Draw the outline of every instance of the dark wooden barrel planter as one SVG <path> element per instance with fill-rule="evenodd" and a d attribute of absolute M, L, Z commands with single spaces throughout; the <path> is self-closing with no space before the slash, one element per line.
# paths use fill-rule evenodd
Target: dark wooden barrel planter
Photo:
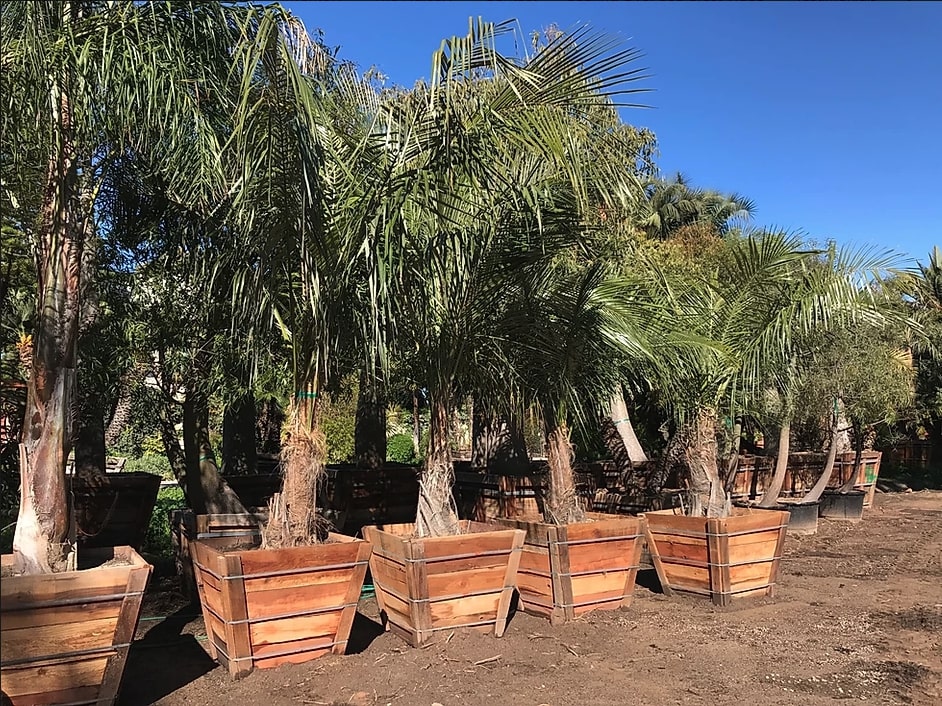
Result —
<path fill-rule="evenodd" d="M 819 505 L 819 517 L 851 521 L 858 521 L 862 519 L 867 493 L 861 490 L 855 490 L 844 493 L 834 490 L 826 491 L 822 494 Z"/>
<path fill-rule="evenodd" d="M 756 595 L 773 596 L 788 522 L 788 513 L 782 511 L 734 507 L 730 516 L 723 518 L 692 517 L 683 515 L 680 509 L 644 513 L 648 547 L 664 593 L 669 596 L 675 591 L 709 596 L 715 605 L 726 606 L 733 600 Z"/>
<path fill-rule="evenodd" d="M 90 477 L 70 476 L 70 485 L 74 503 L 73 507 L 77 528 L 77 537 L 80 547 L 90 548 L 122 546 L 127 545 L 139 550 L 145 538 L 160 487 L 161 479 L 158 475 L 140 472 L 123 472 Z"/>
<path fill-rule="evenodd" d="M 415 521 L 419 490 L 419 467 L 405 464 L 389 464 L 377 469 L 360 468 L 350 464 L 328 465 L 321 497 L 324 503 L 324 511 L 345 534 L 356 535 L 366 525 L 379 524 L 394 524 Z"/>
<path fill-rule="evenodd" d="M 269 501 L 272 496 L 281 490 L 282 478 L 281 473 L 264 473 L 260 474 L 224 476 L 226 482 L 239 498 L 245 508 L 262 508 L 267 507 Z"/>
<path fill-rule="evenodd" d="M 364 536 L 373 546 L 370 568 L 384 625 L 415 647 L 425 644 L 439 631 L 465 628 L 491 632 L 498 637 L 503 635 L 514 590 L 525 532 L 517 529 L 495 529 L 494 525 L 462 521 L 462 534 L 456 536 L 413 538 L 414 524 L 363 527 Z"/>
<path fill-rule="evenodd" d="M 49 575 L 4 577 L 0 586 L 0 690 L 15 706 L 94 704 L 108 706 L 116 702 L 128 652 L 137 627 L 143 595 L 152 567 L 130 546 L 80 550 L 80 570 Z M 3 555 L 3 568 L 12 567 L 13 555 Z"/>
<path fill-rule="evenodd" d="M 782 510 L 788 513 L 788 534 L 807 535 L 815 534 L 817 530 L 819 507 L 819 502 L 804 502 L 790 499 L 779 502 L 776 509 Z"/>
<path fill-rule="evenodd" d="M 525 474 L 502 474 L 471 472 L 456 472 L 453 491 L 460 517 L 477 522 L 486 523 L 501 517 L 513 518 L 518 517 L 536 518 L 542 516 L 544 490 L 546 486 L 546 473 L 542 471 L 532 471 Z"/>
<path fill-rule="evenodd" d="M 267 511 L 263 510 L 246 514 L 221 514 L 197 515 L 190 509 L 171 510 L 169 518 L 175 563 L 178 574 L 181 578 L 181 593 L 192 602 L 198 600 L 196 578 L 190 551 L 190 545 L 194 540 L 222 537 L 240 537 L 254 540 L 260 537 L 260 527 L 267 519 Z"/>
<path fill-rule="evenodd" d="M 527 520 L 499 518 L 498 524 L 527 532 L 517 576 L 517 584 L 523 610 L 528 613 L 548 618 L 553 625 L 561 624 L 593 610 L 627 608 L 630 604 L 643 548 L 643 522 L 641 518 L 590 513 L 590 521 L 560 526 Z"/>
<path fill-rule="evenodd" d="M 838 456 L 828 487 L 832 489 L 842 487 L 855 474 L 854 490 L 862 490 L 865 494 L 863 507 L 871 507 L 873 502 L 882 459 L 882 452 L 876 451 L 866 451 L 862 453 L 860 465 L 855 468 L 854 462 L 856 457 L 855 452 L 849 452 Z"/>
<path fill-rule="evenodd" d="M 271 668 L 282 664 L 304 662 L 329 653 L 345 653 L 370 555 L 370 543 L 332 532 L 325 543 L 312 546 L 267 550 L 240 546 L 249 542 L 249 538 L 219 537 L 194 540 L 190 546 L 207 634 L 210 654 L 235 677 L 245 675 L 254 668 Z"/>

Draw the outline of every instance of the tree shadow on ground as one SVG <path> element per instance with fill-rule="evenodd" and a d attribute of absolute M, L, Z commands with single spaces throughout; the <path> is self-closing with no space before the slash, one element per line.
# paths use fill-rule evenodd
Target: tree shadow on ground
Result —
<path fill-rule="evenodd" d="M 199 606 L 189 605 L 181 608 L 150 629 L 143 638 L 134 642 L 130 649 L 122 683 L 119 702 L 123 706 L 144 706 L 154 703 L 219 666 L 211 659 L 195 635 L 182 633 L 185 626 L 199 616 Z"/>
<path fill-rule="evenodd" d="M 636 578 L 636 585 L 649 590 L 654 593 L 662 594 L 663 590 L 655 569 L 652 568 L 648 569 L 642 569 L 638 571 Z"/>
<path fill-rule="evenodd" d="M 355 615 L 347 645 L 346 655 L 359 654 L 365 651 L 374 640 L 384 633 L 384 628 L 382 624 L 364 615 L 358 611 Z"/>

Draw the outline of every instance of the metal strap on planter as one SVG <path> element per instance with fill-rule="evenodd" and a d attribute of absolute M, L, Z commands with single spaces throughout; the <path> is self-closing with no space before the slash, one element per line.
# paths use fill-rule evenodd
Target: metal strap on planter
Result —
<path fill-rule="evenodd" d="M 597 569 L 574 572 L 554 572 L 561 576 L 577 577 L 582 576 L 615 573 L 640 569 L 640 564 L 636 565 L 631 565 L 614 567 L 602 569 Z"/>
<path fill-rule="evenodd" d="M 660 529 L 652 526 L 649 530 L 651 534 L 662 534 L 694 538 L 717 537 L 731 537 L 770 532 L 788 527 L 787 523 L 746 530 L 722 532 L 717 533 L 706 531 L 693 531 L 677 529 Z"/>
<path fill-rule="evenodd" d="M 343 604 L 303 611 L 299 611 L 291 613 L 236 620 L 226 620 L 209 605 L 204 607 L 225 625 L 254 624 L 298 617 L 304 617 L 321 614 L 336 612 L 347 608 L 356 607 L 359 603 L 347 603 Z"/>
<path fill-rule="evenodd" d="M 570 608 L 582 607 L 606 603 L 620 602 L 624 599 L 623 595 L 619 594 L 608 598 L 596 599 L 588 601 L 568 603 L 555 603 L 555 607 Z M 546 603 L 544 607 L 554 607 L 553 603 Z"/>
<path fill-rule="evenodd" d="M 309 567 L 245 574 L 230 575 L 224 576 L 215 572 L 204 565 L 194 561 L 194 565 L 204 572 L 218 580 L 234 580 L 245 579 L 266 578 L 311 573 L 311 568 Z M 368 560 L 354 562 L 322 566 L 317 567 L 317 572 L 333 570 L 353 568 L 368 564 Z"/>
<path fill-rule="evenodd" d="M 53 663 L 59 660 L 85 656 L 103 655 L 111 653 L 123 648 L 129 648 L 132 643 L 120 643 L 97 648 L 92 648 L 81 650 L 76 650 L 37 657 L 13 659 L 11 660 L 0 660 L 0 666 L 5 667 L 10 667 L 26 665 L 38 663 Z"/>
<path fill-rule="evenodd" d="M 488 595 L 496 595 L 509 588 L 516 588 L 512 585 L 492 589 L 475 591 L 467 591 L 457 594 L 424 598 L 407 598 L 396 596 L 398 599 L 411 604 L 428 603 L 433 603 L 465 598 Z"/>
<path fill-rule="evenodd" d="M 459 554 L 428 558 L 424 557 L 416 559 L 400 556 L 391 555 L 374 547 L 372 554 L 391 561 L 395 563 L 434 563 L 462 559 L 506 555 L 522 551 L 522 547 L 513 548 L 472 553 Z"/>
<path fill-rule="evenodd" d="M 91 604 L 122 600 L 126 597 L 141 596 L 145 592 L 140 591 L 136 592 L 125 592 L 113 594 L 102 595 L 98 595 L 91 597 L 66 599 L 46 601 L 37 601 L 23 604 L 8 608 L 4 607 L 4 612 L 11 612 L 25 610 L 30 610 L 64 606 Z"/>
<path fill-rule="evenodd" d="M 337 646 L 346 644 L 347 640 L 342 641 L 334 641 L 320 645 L 284 650 L 262 656 L 249 656 L 237 658 L 232 658 L 228 654 L 219 644 L 214 641 L 214 646 L 217 651 L 224 656 L 227 661 L 232 663 L 247 662 L 257 662 L 262 660 L 293 655 L 318 650 L 327 650 Z"/>
<path fill-rule="evenodd" d="M 734 567 L 758 564 L 767 563 L 777 560 L 775 556 L 758 559 L 747 560 L 736 562 L 730 562 L 724 563 L 707 561 L 703 562 L 698 560 L 679 557 L 659 558 L 664 563 L 691 566 L 696 568 L 721 567 Z"/>
<path fill-rule="evenodd" d="M 573 540 L 549 542 L 550 545 L 558 545 L 573 546 L 585 544 L 593 544 L 616 541 L 633 540 L 642 536 L 642 533 L 638 533 L 634 534 L 605 537 L 591 538 L 580 540 Z"/>

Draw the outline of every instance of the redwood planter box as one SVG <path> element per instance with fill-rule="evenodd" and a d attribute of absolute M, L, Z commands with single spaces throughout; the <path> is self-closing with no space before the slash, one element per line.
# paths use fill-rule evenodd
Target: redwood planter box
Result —
<path fill-rule="evenodd" d="M 829 489 L 839 488 L 855 474 L 854 490 L 864 491 L 863 507 L 871 507 L 875 493 L 882 457 L 882 452 L 876 451 L 863 451 L 859 467 L 854 468 L 855 452 L 850 452 L 840 455 L 836 460 L 828 486 Z"/>
<path fill-rule="evenodd" d="M 773 596 L 788 522 L 788 513 L 782 511 L 733 507 L 730 516 L 723 518 L 687 517 L 678 509 L 645 513 L 648 547 L 664 592 L 668 596 L 677 591 L 709 596 L 715 605 L 726 606 L 734 599 L 758 595 Z"/>
<path fill-rule="evenodd" d="M 235 677 L 246 674 L 254 668 L 265 668 L 307 661 L 328 653 L 341 654 L 345 652 L 368 562 L 371 548 L 366 541 L 331 533 L 326 543 L 310 546 L 268 550 L 237 547 L 249 538 L 219 537 L 195 540 L 190 546 L 207 634 L 210 654 Z"/>
<path fill-rule="evenodd" d="M 461 521 L 462 534 L 453 536 L 413 538 L 414 525 L 410 524 L 383 527 L 369 526 L 363 528 L 364 537 L 374 546 L 370 566 L 378 603 L 386 629 L 395 632 L 415 647 L 425 644 L 437 631 L 470 628 L 494 633 L 498 637 L 503 636 L 514 588 L 525 532 L 517 529 L 495 529 L 494 525 Z"/>
<path fill-rule="evenodd" d="M 591 521 L 560 526 L 534 521 L 498 518 L 497 522 L 502 525 L 524 530 L 526 537 L 517 577 L 517 585 L 524 612 L 548 618 L 553 625 L 564 623 L 592 610 L 627 608 L 630 604 L 642 553 L 644 522 L 641 518 L 590 513 Z"/>
<path fill-rule="evenodd" d="M 89 548 L 123 546 L 127 545 L 139 550 L 145 538 L 160 487 L 161 478 L 157 475 L 142 472 L 108 474 L 91 479 L 81 476 L 70 476 L 70 486 L 74 501 L 74 512 L 77 528 L 77 537 L 80 547 Z"/>
<path fill-rule="evenodd" d="M 3 577 L 0 586 L 0 689 L 13 705 L 92 704 L 107 706 L 115 703 L 130 646 L 137 627 L 143 594 L 152 568 L 130 546 L 82 550 L 79 557 L 81 570 L 45 575 Z M 3 555 L 2 567 L 13 566 L 13 555 Z M 127 563 L 108 566 L 102 565 L 113 560 Z"/>

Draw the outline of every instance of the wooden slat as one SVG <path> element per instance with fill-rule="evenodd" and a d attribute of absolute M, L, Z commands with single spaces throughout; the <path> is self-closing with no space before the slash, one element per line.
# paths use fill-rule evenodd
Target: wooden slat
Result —
<path fill-rule="evenodd" d="M 66 652 L 109 647 L 114 644 L 115 629 L 118 622 L 118 614 L 111 617 L 94 619 L 74 623 L 12 629 L 8 626 L 4 617 L 0 643 L 0 654 L 19 659 L 38 658 L 49 654 L 51 649 Z"/>
<path fill-rule="evenodd" d="M 91 621 L 109 618 L 117 618 L 121 608 L 122 598 L 117 598 L 111 601 L 72 605 L 4 612 L 2 620 L 2 625 L 4 632 L 25 628 L 34 629 L 46 626 L 65 625 L 75 622 Z"/>
<path fill-rule="evenodd" d="M 333 641 L 340 623 L 341 611 L 339 609 L 329 612 L 254 623 L 248 626 L 253 654 L 256 658 L 263 653 L 262 648 L 277 644 L 318 637 L 329 637 L 329 642 Z"/>
<path fill-rule="evenodd" d="M 438 628 L 457 626 L 469 623 L 489 621 L 494 622 L 497 618 L 497 612 L 501 594 L 495 592 L 483 595 L 465 597 L 432 603 L 430 607 L 430 613 L 433 625 Z"/>
<path fill-rule="evenodd" d="M 95 656 L 83 659 L 77 658 L 69 661 L 39 666 L 27 666 L 12 668 L 4 668 L 2 675 L 2 689 L 4 694 L 18 703 L 22 698 L 24 703 L 50 703 L 49 700 L 42 701 L 44 694 L 61 692 L 56 695 L 70 695 L 80 691 L 94 699 L 97 698 L 107 662 L 108 656 Z"/>
<path fill-rule="evenodd" d="M 123 602 L 114 635 L 114 644 L 118 646 L 115 652 L 109 659 L 104 673 L 98 706 L 110 706 L 116 699 L 130 646 L 137 629 L 143 595 L 151 572 L 151 565 L 134 567 L 129 574 L 126 587 L 127 595 Z"/>
<path fill-rule="evenodd" d="M 525 532 L 517 530 L 513 539 L 512 548 L 503 581 L 503 587 L 498 604 L 495 628 L 495 637 L 502 637 L 506 628 L 506 624 L 512 599 L 522 553 L 522 549 L 525 539 Z"/>

